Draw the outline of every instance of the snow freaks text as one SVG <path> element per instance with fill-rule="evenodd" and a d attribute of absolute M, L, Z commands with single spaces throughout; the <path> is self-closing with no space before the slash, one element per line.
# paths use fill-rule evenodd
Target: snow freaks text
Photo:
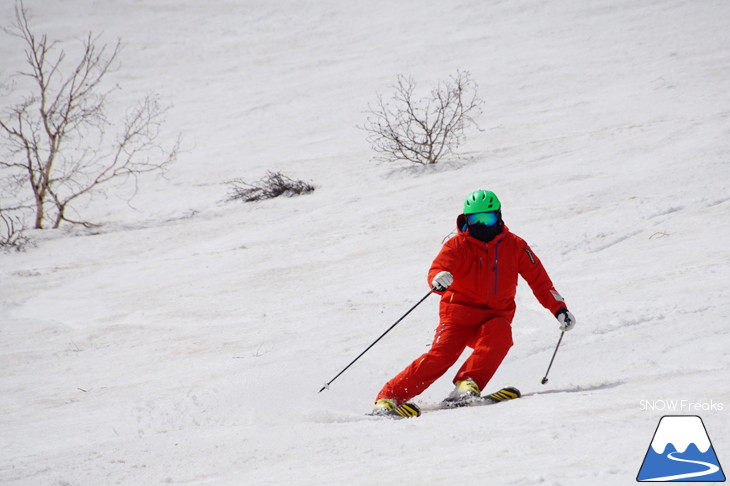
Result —
<path fill-rule="evenodd" d="M 660 399 L 658 400 L 640 400 L 639 405 L 641 411 L 658 411 L 681 412 L 720 411 L 724 410 L 724 403 L 711 400 L 702 402 L 687 400 L 668 400 Z"/>

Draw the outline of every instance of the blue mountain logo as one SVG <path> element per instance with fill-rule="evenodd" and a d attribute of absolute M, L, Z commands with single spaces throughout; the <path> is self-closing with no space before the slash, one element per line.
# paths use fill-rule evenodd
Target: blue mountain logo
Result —
<path fill-rule="evenodd" d="M 660 421 L 637 477 L 637 481 L 660 482 L 680 481 L 687 482 L 699 481 L 704 482 L 724 482 L 726 479 L 706 430 L 704 424 L 699 416 L 663 416 Z"/>

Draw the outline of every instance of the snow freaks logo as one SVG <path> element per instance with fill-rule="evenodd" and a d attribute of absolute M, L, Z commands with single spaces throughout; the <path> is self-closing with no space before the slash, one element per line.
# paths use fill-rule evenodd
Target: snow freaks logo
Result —
<path fill-rule="evenodd" d="M 637 476 L 637 481 L 658 482 L 681 481 L 724 482 L 726 479 L 706 430 L 704 424 L 699 416 L 663 416 L 660 421 Z"/>

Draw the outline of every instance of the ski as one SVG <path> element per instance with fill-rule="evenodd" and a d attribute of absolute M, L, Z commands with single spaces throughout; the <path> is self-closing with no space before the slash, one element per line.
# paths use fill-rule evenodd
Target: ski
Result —
<path fill-rule="evenodd" d="M 421 409 L 414 403 L 408 402 L 390 410 L 386 410 L 368 413 L 369 416 L 389 418 L 393 419 L 410 418 L 421 416 Z"/>
<path fill-rule="evenodd" d="M 440 410 L 447 410 L 456 408 L 460 408 L 480 406 L 491 405 L 519 398 L 522 396 L 520 391 L 514 387 L 508 386 L 490 394 L 477 397 L 470 397 L 469 399 L 460 401 L 451 401 L 445 400 L 438 404 L 434 405 L 425 405 L 421 407 L 422 413 Z"/>
<path fill-rule="evenodd" d="M 509 386 L 511 387 L 505 387 L 496 392 L 490 394 L 477 397 L 470 397 L 464 400 L 458 401 L 451 401 L 445 400 L 439 405 L 439 409 L 446 409 L 466 407 L 490 405 L 510 400 L 516 399 L 521 397 L 521 393 L 517 388 Z"/>

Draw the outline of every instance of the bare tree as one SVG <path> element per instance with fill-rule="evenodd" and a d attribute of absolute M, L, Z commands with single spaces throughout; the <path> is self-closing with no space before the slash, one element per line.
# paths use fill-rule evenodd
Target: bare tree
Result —
<path fill-rule="evenodd" d="M 468 72 L 458 71 L 446 81 L 440 82 L 430 93 L 430 97 L 415 99 L 416 85 L 412 78 L 399 75 L 392 97 L 386 101 L 378 94 L 378 102 L 375 107 L 369 106 L 367 120 L 363 128 L 368 134 L 368 141 L 373 149 L 378 155 L 376 159 L 388 162 L 403 160 L 422 165 L 435 164 L 454 151 L 465 138 L 464 130 L 467 125 L 473 125 L 478 128 L 473 117 L 479 113 L 482 100 L 478 98 L 476 85 L 470 78 Z"/>
<path fill-rule="evenodd" d="M 13 27 L 3 31 L 23 41 L 27 70 L 15 73 L 20 80 L 29 81 L 29 93 L 18 103 L 7 108 L 0 116 L 0 168 L 11 174 L 4 179 L 6 188 L 14 189 L 16 198 L 34 210 L 34 227 L 40 229 L 49 226 L 56 228 L 64 221 L 86 225 L 90 223 L 69 219 L 69 208 L 80 198 L 97 193 L 112 180 L 132 179 L 135 184 L 139 174 L 164 170 L 177 156 L 180 138 L 169 148 L 164 149 L 159 141 L 164 110 L 155 94 L 148 94 L 134 109 L 130 110 L 121 126 L 121 132 L 113 139 L 107 132 L 111 125 L 106 116 L 107 100 L 113 89 L 103 89 L 102 80 L 112 71 L 121 47 L 121 40 L 112 48 L 98 43 L 99 39 L 90 33 L 84 38 L 80 55 L 75 61 L 67 60 L 67 54 L 56 41 L 51 41 L 44 35 L 36 36 L 29 23 L 29 16 L 22 0 L 18 0 L 15 10 L 17 19 Z M 23 192 L 29 193 L 32 197 L 22 196 Z"/>

